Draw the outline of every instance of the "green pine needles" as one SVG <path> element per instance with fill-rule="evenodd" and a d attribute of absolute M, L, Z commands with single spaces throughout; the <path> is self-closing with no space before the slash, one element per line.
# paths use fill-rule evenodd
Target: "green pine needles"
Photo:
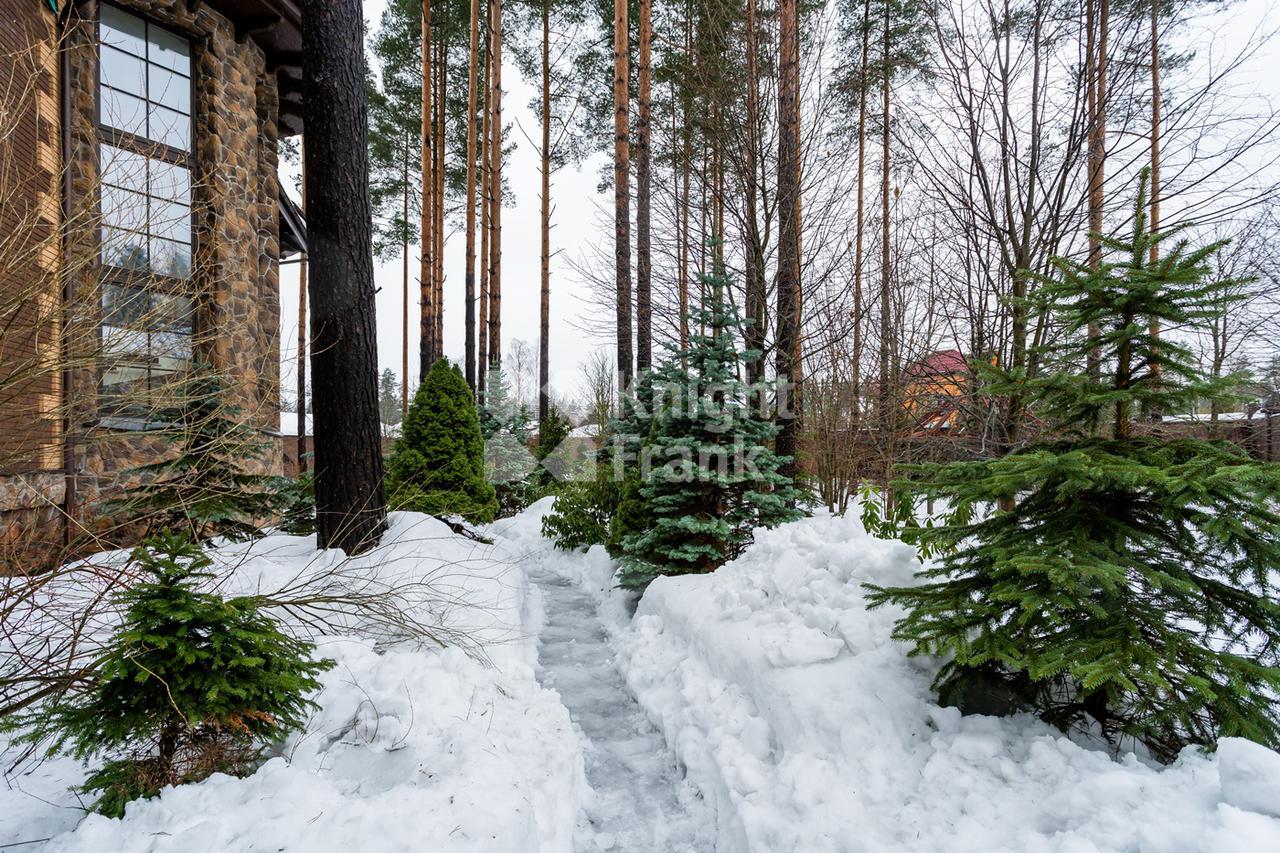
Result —
<path fill-rule="evenodd" d="M 470 388 L 456 367 L 441 359 L 434 364 L 417 390 L 402 428 L 402 434 L 387 465 L 389 502 L 393 508 L 444 516 L 458 515 L 473 523 L 491 523 L 499 509 L 494 488 L 485 478 L 484 448 L 479 419 Z"/>
<path fill-rule="evenodd" d="M 768 446 L 777 428 L 750 403 L 752 389 L 741 378 L 743 357 L 735 341 L 742 324 L 726 295 L 728 283 L 722 274 L 706 277 L 708 300 L 692 317 L 706 332 L 692 336 L 687 351 L 673 353 L 651 374 L 649 391 L 637 395 L 637 406 L 652 404 L 648 417 L 632 416 L 633 421 L 647 420 L 647 434 L 640 435 L 640 460 L 622 487 L 622 499 L 613 520 L 625 528 L 614 535 L 621 549 L 620 586 L 641 591 L 658 575 L 711 572 L 749 545 L 754 527 L 769 527 L 801 517 L 795 506 L 800 497 L 791 480 L 777 471 L 782 461 Z"/>
<path fill-rule="evenodd" d="M 246 472 L 244 464 L 261 458 L 267 448 L 258 431 L 243 421 L 239 408 L 229 402 L 221 381 L 206 366 L 197 366 L 182 386 L 178 405 L 159 413 L 160 420 L 168 424 L 175 452 L 165 460 L 132 469 L 138 483 L 105 505 L 108 512 L 119 513 L 144 523 L 149 534 L 164 529 L 183 530 L 198 542 L 219 534 L 235 540 L 261 536 L 261 525 L 285 513 L 305 514 L 307 507 L 300 505 L 296 488 L 284 477 Z"/>
<path fill-rule="evenodd" d="M 1258 463 L 1227 443 L 1140 433 L 1138 417 L 1146 412 L 1181 412 L 1223 388 L 1203 377 L 1191 352 L 1168 335 L 1157 338 L 1147 330 L 1151 318 L 1167 330 L 1193 326 L 1213 316 L 1237 282 L 1211 279 L 1210 261 L 1222 243 L 1192 249 L 1186 241 L 1146 230 L 1145 175 L 1138 196 L 1133 234 L 1104 242 L 1111 257 L 1096 270 L 1059 258 L 1033 306 L 1061 319 L 1062 338 L 1038 352 L 1052 371 L 1036 379 L 1016 375 L 992 387 L 993 394 L 1021 394 L 1057 437 L 995 460 L 920 466 L 898 487 L 948 501 L 955 510 L 945 524 L 907 529 L 903 537 L 939 556 L 921 572 L 922 586 L 872 589 L 872 606 L 893 603 L 907 608 L 894 637 L 914 644 L 914 653 L 950 656 L 936 680 L 944 700 L 975 709 L 997 696 L 1064 727 L 1095 722 L 1107 738 L 1136 738 L 1162 760 L 1172 760 L 1183 747 L 1234 735 L 1279 748 L 1280 620 L 1276 578 L 1280 565 L 1280 466 Z M 1150 259 L 1152 245 L 1162 248 L 1163 258 Z"/>
<path fill-rule="evenodd" d="M 93 682 L 37 718 L 25 738 L 38 742 L 52 736 L 50 753 L 66 753 L 84 761 L 102 752 L 115 756 L 88 777 L 83 790 L 101 795 L 94 809 L 109 816 L 122 816 L 129 800 L 157 795 L 164 786 L 199 781 L 218 771 L 242 776 L 254 770 L 264 747 L 303 727 L 310 711 L 318 706 L 307 697 L 321 687 L 315 676 L 333 666 L 332 660 L 312 660 L 313 645 L 285 635 L 251 597 L 229 598 L 196 588 L 211 560 L 184 534 L 166 532 L 147 541 L 132 553 L 145 578 L 118 596 L 125 617 L 108 644 Z"/>

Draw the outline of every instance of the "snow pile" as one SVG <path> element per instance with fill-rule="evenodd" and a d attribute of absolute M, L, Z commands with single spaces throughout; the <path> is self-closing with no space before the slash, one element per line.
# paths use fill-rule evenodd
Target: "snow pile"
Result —
<path fill-rule="evenodd" d="M 607 560 L 598 549 L 577 558 L 565 571 L 598 594 L 629 685 L 688 768 L 689 777 L 718 805 L 719 853 L 843 853 L 847 851 L 1223 851 L 1280 849 L 1278 771 L 1280 757 L 1252 743 L 1227 740 L 1216 757 L 1189 750 L 1171 767 L 1161 768 L 1075 742 L 1029 716 L 1012 718 L 968 717 L 935 705 L 929 687 L 937 662 L 906 658 L 906 648 L 888 638 L 898 610 L 866 611 L 861 583 L 908 584 L 917 565 L 910 547 L 874 539 L 852 518 L 818 517 L 757 533 L 757 542 L 741 557 L 712 575 L 657 579 L 627 622 L 620 592 L 604 594 Z"/>
<path fill-rule="evenodd" d="M 371 584 L 430 583 L 432 595 L 406 599 L 421 620 L 476 636 L 479 644 L 470 656 L 457 648 L 423 647 L 421 643 L 376 641 L 351 618 L 339 635 L 319 637 L 317 653 L 338 663 L 322 676 L 321 711 L 252 776 L 243 780 L 217 775 L 204 783 L 165 790 L 158 799 L 131 804 L 123 821 L 85 815 L 71 789 L 86 772 L 72 760 L 56 759 L 9 778 L 0 789 L 0 846 L 48 838 L 47 844 L 23 844 L 22 849 L 93 853 L 121 851 L 389 851 L 414 850 L 510 853 L 568 853 L 585 786 L 580 743 L 558 695 L 537 685 L 534 672 L 541 607 L 511 544 L 500 535 L 491 547 L 454 535 L 442 523 L 422 515 L 397 513 L 380 547 L 345 564 L 339 552 L 316 552 L 313 537 L 270 536 L 251 544 L 220 547 L 213 555 L 230 591 L 273 590 L 343 567 L 342 584 L 361 579 Z"/>

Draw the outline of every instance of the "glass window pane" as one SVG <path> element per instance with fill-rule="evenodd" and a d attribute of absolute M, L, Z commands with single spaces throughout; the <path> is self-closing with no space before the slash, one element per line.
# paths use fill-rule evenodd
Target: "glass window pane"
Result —
<path fill-rule="evenodd" d="M 167 329 L 173 332 L 181 332 L 190 333 L 193 327 L 193 305 L 192 300 L 184 296 L 166 293 L 154 293 L 153 298 L 153 310 L 156 326 Z"/>
<path fill-rule="evenodd" d="M 146 325 L 151 309 L 150 295 L 145 288 L 136 286 L 123 286 L 109 283 L 103 285 L 102 294 L 103 324 L 107 326 L 122 329 L 129 328 L 136 329 Z"/>
<path fill-rule="evenodd" d="M 124 12 L 114 7 L 105 4 L 100 6 L 100 38 L 102 42 L 116 47 L 140 57 L 146 55 L 145 34 L 146 25 L 142 19 Z"/>
<path fill-rule="evenodd" d="M 151 254 L 151 269 L 155 274 L 178 278 L 184 278 L 190 275 L 191 269 L 191 248 L 189 244 L 153 237 L 150 242 Z"/>
<path fill-rule="evenodd" d="M 152 196 L 175 201 L 189 205 L 191 201 L 191 182 L 189 169 L 162 161 L 150 160 L 151 176 L 149 192 Z"/>
<path fill-rule="evenodd" d="M 146 92 L 146 75 L 145 63 L 139 58 L 109 46 L 104 45 L 101 50 L 99 59 L 100 82 L 126 92 L 141 96 Z"/>
<path fill-rule="evenodd" d="M 139 136 L 146 136 L 146 109 L 145 102 L 139 98 L 104 86 L 100 88 L 100 123 Z"/>
<path fill-rule="evenodd" d="M 104 222 L 109 225 L 133 231 L 147 231 L 148 213 L 148 201 L 146 196 L 138 193 L 104 184 L 101 190 L 101 208 Z"/>
<path fill-rule="evenodd" d="M 191 208 L 185 205 L 154 199 L 151 206 L 150 231 L 151 235 L 186 243 L 190 242 L 192 229 Z"/>
<path fill-rule="evenodd" d="M 184 368 L 190 360 L 191 352 L 191 344 L 189 334 L 174 332 L 156 332 L 151 335 L 152 354 L 157 358 L 158 366 L 162 369 L 175 370 Z"/>
<path fill-rule="evenodd" d="M 139 192 L 147 192 L 147 161 L 145 157 L 104 143 L 100 148 L 102 182 Z"/>
<path fill-rule="evenodd" d="M 148 138 L 181 150 L 190 150 L 190 117 L 158 105 L 152 105 L 150 112 L 149 129 Z"/>
<path fill-rule="evenodd" d="M 102 238 L 102 262 L 109 266 L 131 270 L 146 270 L 148 266 L 148 253 L 145 235 L 104 227 Z"/>
<path fill-rule="evenodd" d="M 191 81 L 186 77 L 180 76 L 153 64 L 149 70 L 148 99 L 164 105 L 184 114 L 190 114 Z"/>
<path fill-rule="evenodd" d="M 152 62 L 189 77 L 191 73 L 190 62 L 190 46 L 187 40 L 160 27 L 153 25 L 148 28 L 148 59 Z"/>

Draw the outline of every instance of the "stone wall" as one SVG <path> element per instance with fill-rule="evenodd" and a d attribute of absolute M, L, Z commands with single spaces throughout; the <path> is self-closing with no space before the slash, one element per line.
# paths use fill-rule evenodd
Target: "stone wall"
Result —
<path fill-rule="evenodd" d="M 196 350 L 214 367 L 244 422 L 264 431 L 269 451 L 253 466 L 263 473 L 281 472 L 281 442 L 277 436 L 279 400 L 279 347 L 277 127 L 278 98 L 275 74 L 267 69 L 263 51 L 250 39 L 237 39 L 234 25 L 206 4 L 179 0 L 116 0 L 116 5 L 187 35 L 192 42 L 194 87 L 193 128 L 196 239 L 193 280 L 199 294 L 195 336 Z M 94 224 L 98 202 L 97 61 L 94 2 L 79 6 L 81 18 L 71 23 L 67 43 L 70 67 L 72 220 L 87 226 L 69 228 L 68 265 L 74 279 L 73 312 L 86 333 L 70 336 L 78 363 L 71 390 L 76 502 L 83 515 L 92 515 L 97 504 L 117 490 L 129 470 L 163 458 L 170 445 L 161 434 L 131 429 L 143 425 L 101 420 L 98 402 L 99 372 L 92 357 L 100 318 L 99 300 L 98 229 Z"/>

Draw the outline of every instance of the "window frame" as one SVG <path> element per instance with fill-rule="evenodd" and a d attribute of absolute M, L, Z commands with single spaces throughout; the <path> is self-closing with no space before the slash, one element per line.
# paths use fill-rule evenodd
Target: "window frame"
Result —
<path fill-rule="evenodd" d="M 152 228 L 150 185 L 144 193 L 148 207 L 145 225 L 148 253 L 148 267 L 144 270 L 121 267 L 105 262 L 102 245 L 104 222 L 98 226 L 95 243 L 100 341 L 105 344 L 108 328 L 119 328 L 146 335 L 145 368 L 146 396 L 155 391 L 154 381 L 158 374 L 179 378 L 189 372 L 195 359 L 194 343 L 200 330 L 200 291 L 194 267 L 199 244 L 197 205 L 195 189 L 196 155 L 196 50 L 199 38 L 115 3 L 100 2 L 93 20 L 94 53 L 93 80 L 94 93 L 93 122 L 94 153 L 98 163 L 98 210 L 103 219 L 102 200 L 104 184 L 101 177 L 104 146 L 111 146 L 149 161 L 162 162 L 185 169 L 189 177 L 189 248 L 192 268 L 186 276 L 179 277 L 156 272 L 150 268 L 150 251 Z M 144 23 L 147 33 L 153 28 L 162 30 L 183 41 L 188 47 L 189 73 L 187 77 L 189 146 L 186 150 L 111 126 L 103 121 L 103 87 L 119 92 L 143 102 L 146 120 L 150 120 L 150 105 L 173 109 L 150 97 L 151 61 L 147 56 L 140 57 L 144 74 L 142 92 L 129 92 L 103 83 L 102 64 L 103 41 L 101 8 L 107 6 Z M 103 300 L 108 286 L 188 299 L 190 303 L 189 328 L 179 331 L 153 324 L 140 328 L 108 326 Z M 158 354 L 153 349 L 153 337 L 162 334 L 184 335 L 189 343 L 186 367 L 171 371 L 157 369 Z M 110 367 L 100 363 L 96 372 L 100 405 L 114 421 L 123 413 L 118 405 L 102 405 L 115 396 L 107 393 L 104 381 Z M 144 33 L 144 44 L 151 43 Z"/>

